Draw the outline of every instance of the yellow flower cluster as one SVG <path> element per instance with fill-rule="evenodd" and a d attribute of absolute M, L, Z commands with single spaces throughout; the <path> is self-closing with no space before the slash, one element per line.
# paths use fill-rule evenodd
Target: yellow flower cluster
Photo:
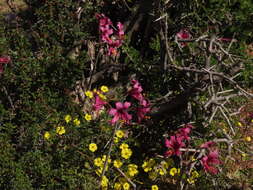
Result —
<path fill-rule="evenodd" d="M 100 93 L 103 92 L 104 93 L 105 93 L 109 91 L 109 88 L 106 86 L 104 85 L 100 87 L 101 92 L 97 91 L 99 90 L 95 89 L 93 91 L 89 91 L 89 90 L 84 93 L 86 97 L 90 98 L 91 100 L 94 96 L 94 93 L 98 95 L 99 95 L 100 98 L 104 100 L 106 99 L 106 96 Z"/>
<path fill-rule="evenodd" d="M 148 172 L 152 170 L 152 167 L 156 164 L 155 160 L 151 158 L 152 159 L 147 160 L 149 161 L 144 161 L 143 165 L 142 163 L 142 167 L 144 170 L 144 172 Z"/>
<path fill-rule="evenodd" d="M 190 184 L 194 184 L 199 176 L 200 176 L 198 172 L 195 170 L 193 171 L 192 171 L 190 176 L 191 177 L 187 178 L 187 182 Z"/>
<path fill-rule="evenodd" d="M 125 190 L 129 190 L 130 188 L 130 184 L 129 183 L 125 181 L 126 182 L 123 182 L 119 183 L 121 182 L 116 182 L 114 185 L 114 190 L 123 190 L 121 189 Z"/>
<path fill-rule="evenodd" d="M 128 144 L 123 143 L 123 144 L 120 145 L 121 152 L 121 156 L 125 159 L 129 159 L 130 158 L 132 154 L 132 150 L 129 148 Z"/>
<path fill-rule="evenodd" d="M 155 163 L 157 162 L 152 158 L 145 160 L 142 165 L 143 170 L 148 173 L 149 177 L 152 181 L 156 180 L 156 179 L 159 175 L 162 176 L 166 175 L 168 172 L 168 170 L 169 166 L 173 164 L 173 160 L 171 159 L 164 160 L 159 163 Z M 179 169 L 178 171 L 180 171 Z"/>
<path fill-rule="evenodd" d="M 69 115 L 65 115 L 64 118 L 65 122 L 68 123 L 72 120 L 72 117 L 68 114 Z M 78 118 L 75 118 L 73 121 L 74 125 L 79 126 L 81 122 L 80 121 Z"/>
<path fill-rule="evenodd" d="M 94 159 L 94 162 L 93 160 L 94 165 L 98 167 L 98 169 L 96 169 L 96 174 L 100 176 L 102 172 L 106 159 L 106 155 L 103 155 L 101 159 L 100 157 Z M 110 164 L 111 162 L 110 156 L 108 159 L 108 164 Z M 105 169 L 106 172 L 108 169 L 108 165 L 107 165 Z"/>
<path fill-rule="evenodd" d="M 169 166 L 169 164 L 167 162 L 163 161 L 162 161 L 159 166 L 156 170 L 161 176 L 167 174 L 167 170 Z"/>

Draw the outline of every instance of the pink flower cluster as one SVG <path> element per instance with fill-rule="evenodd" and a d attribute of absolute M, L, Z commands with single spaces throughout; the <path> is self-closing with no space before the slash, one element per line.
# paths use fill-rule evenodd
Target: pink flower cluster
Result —
<path fill-rule="evenodd" d="M 186 40 L 191 38 L 191 35 L 187 29 L 181 29 L 176 35 L 177 38 L 181 40 Z M 188 44 L 186 42 L 180 42 L 181 47 L 184 47 Z"/>
<path fill-rule="evenodd" d="M 151 110 L 150 105 L 148 100 L 144 99 L 144 95 L 143 97 L 142 92 L 143 90 L 140 84 L 137 80 L 133 80 L 131 81 L 132 85 L 132 89 L 128 92 L 128 96 L 129 95 L 135 99 L 138 100 L 138 106 L 135 110 L 137 111 L 137 114 L 138 122 L 141 122 L 144 117 L 145 119 L 145 115 Z M 128 110 L 131 105 L 131 103 L 129 102 L 123 102 L 125 103 L 120 102 L 116 102 L 115 106 L 117 107 L 115 108 L 111 108 L 109 112 L 110 115 L 114 117 L 113 118 L 110 122 L 112 123 L 110 124 L 114 124 L 119 120 L 121 120 L 128 124 L 129 124 L 132 119 L 132 114 L 131 116 L 128 112 Z"/>
<path fill-rule="evenodd" d="M 165 157 L 171 156 L 174 155 L 179 156 L 183 153 L 179 150 L 187 145 L 185 143 L 184 141 L 189 141 L 190 139 L 189 135 L 193 127 L 192 125 L 186 123 L 185 127 L 179 129 L 175 135 L 170 137 L 170 139 L 165 139 L 165 145 L 168 149 L 165 153 Z M 200 146 L 200 148 L 205 149 L 209 152 L 209 153 L 202 157 L 200 161 L 205 171 L 211 174 L 218 174 L 218 169 L 214 166 L 220 164 L 221 164 L 221 162 L 218 158 L 219 156 L 218 151 L 215 147 L 216 143 L 212 141 L 208 141 Z"/>
<path fill-rule="evenodd" d="M 9 56 L 4 56 L 0 57 L 0 74 L 3 73 L 4 69 L 4 64 L 6 64 L 10 63 L 11 60 Z"/>
<path fill-rule="evenodd" d="M 131 81 L 132 85 L 132 88 L 128 93 L 130 96 L 137 100 L 138 100 L 139 106 L 137 108 L 137 112 L 138 122 L 140 123 L 148 112 L 150 112 L 151 108 L 150 109 L 150 104 L 148 100 L 144 99 L 144 97 L 142 93 L 143 89 L 139 82 L 137 80 L 133 80 Z"/>
<path fill-rule="evenodd" d="M 179 129 L 177 133 L 173 136 L 170 137 L 170 140 L 166 139 L 165 140 L 165 146 L 170 149 L 169 150 L 165 152 L 165 157 L 167 157 L 173 155 L 180 156 L 182 152 L 181 153 L 180 148 L 186 147 L 185 146 L 184 140 L 189 141 L 190 139 L 189 135 L 193 126 L 189 124 L 186 124 L 185 127 Z"/>
<path fill-rule="evenodd" d="M 205 171 L 212 174 L 216 174 L 218 173 L 218 169 L 214 166 L 220 164 L 221 164 L 221 162 L 218 158 L 219 154 L 218 155 L 218 150 L 213 148 L 215 144 L 215 142 L 210 141 L 208 142 L 207 142 L 202 145 L 201 144 L 201 148 L 205 148 L 209 151 L 208 155 L 203 156 L 201 160 L 201 163 Z"/>
<path fill-rule="evenodd" d="M 108 55 L 116 55 L 117 53 L 117 48 L 119 48 L 122 44 L 124 37 L 124 35 L 123 24 L 119 22 L 117 24 L 117 31 L 115 31 L 112 23 L 110 19 L 103 14 L 96 14 L 96 17 L 99 21 L 99 30 L 101 34 L 101 40 L 108 45 Z"/>

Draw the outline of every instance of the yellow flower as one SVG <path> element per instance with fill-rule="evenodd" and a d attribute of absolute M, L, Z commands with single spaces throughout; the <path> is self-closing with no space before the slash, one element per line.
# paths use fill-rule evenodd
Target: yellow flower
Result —
<path fill-rule="evenodd" d="M 109 181 L 106 176 L 104 176 L 102 177 L 101 186 L 103 187 L 107 187 L 108 185 L 108 181 Z"/>
<path fill-rule="evenodd" d="M 253 119 L 252 118 L 251 123 L 253 123 Z"/>
<path fill-rule="evenodd" d="M 114 184 L 114 189 L 116 190 L 120 190 L 121 188 L 121 184 L 117 182 Z"/>
<path fill-rule="evenodd" d="M 240 127 L 242 127 L 242 123 L 241 122 L 237 122 L 237 125 Z"/>
<path fill-rule="evenodd" d="M 99 96 L 102 100 L 106 100 L 107 99 L 105 95 L 101 94 L 98 94 Z"/>
<path fill-rule="evenodd" d="M 56 129 L 56 133 L 58 133 L 60 135 L 64 134 L 66 132 L 64 126 L 58 126 Z"/>
<path fill-rule="evenodd" d="M 119 138 L 118 137 L 114 137 L 114 143 L 118 143 L 119 142 Z"/>
<path fill-rule="evenodd" d="M 227 129 L 225 128 L 224 128 L 221 130 L 225 133 L 227 133 Z"/>
<path fill-rule="evenodd" d="M 44 134 L 44 137 L 47 141 L 49 139 L 51 135 L 50 134 L 47 130 Z"/>
<path fill-rule="evenodd" d="M 108 156 L 104 155 L 102 157 L 102 161 L 105 162 L 106 161 L 106 157 Z M 111 163 L 111 160 L 109 156 L 108 163 Z"/>
<path fill-rule="evenodd" d="M 196 181 L 192 178 L 187 178 L 187 182 L 190 184 L 194 184 L 195 182 Z"/>
<path fill-rule="evenodd" d="M 248 137 L 245 137 L 245 141 L 250 142 L 252 140 L 250 136 L 246 136 Z"/>
<path fill-rule="evenodd" d="M 244 153 L 240 154 L 243 156 L 241 157 L 246 157 L 248 155 Z"/>
<path fill-rule="evenodd" d="M 152 171 L 153 172 L 149 172 L 149 179 L 153 180 L 154 181 L 158 176 L 158 174 L 156 172 Z"/>
<path fill-rule="evenodd" d="M 168 169 L 169 165 L 167 162 L 163 161 L 161 163 L 162 168 L 167 169 Z"/>
<path fill-rule="evenodd" d="M 98 176 L 100 176 L 102 173 L 103 168 L 101 167 L 95 170 L 95 171 Z"/>
<path fill-rule="evenodd" d="M 92 120 L 92 116 L 89 114 L 85 114 L 85 118 L 84 116 L 85 120 L 90 121 Z"/>
<path fill-rule="evenodd" d="M 193 178 L 198 178 L 199 177 L 199 173 L 195 170 L 191 173 Z"/>
<path fill-rule="evenodd" d="M 156 185 L 152 185 L 151 188 L 153 190 L 159 190 L 158 186 Z"/>
<path fill-rule="evenodd" d="M 90 145 L 89 143 L 89 149 L 91 152 L 95 152 L 97 149 L 97 145 L 95 143 L 91 143 Z"/>
<path fill-rule="evenodd" d="M 132 150 L 127 148 L 123 149 L 122 148 L 121 155 L 122 157 L 126 159 L 129 159 L 130 158 L 132 154 Z"/>
<path fill-rule="evenodd" d="M 170 171 L 170 175 L 173 176 L 178 173 L 178 170 L 175 168 L 171 168 Z"/>
<path fill-rule="evenodd" d="M 166 171 L 162 168 L 159 169 L 159 173 L 161 176 L 165 175 L 165 173 Z"/>
<path fill-rule="evenodd" d="M 120 149 L 124 150 L 122 149 L 128 149 L 129 147 L 129 145 L 125 143 L 123 143 L 120 145 Z"/>
<path fill-rule="evenodd" d="M 126 182 L 123 184 L 123 189 L 125 190 L 129 190 L 130 186 L 130 184 Z"/>
<path fill-rule="evenodd" d="M 70 115 L 66 115 L 64 118 L 65 122 L 68 123 L 70 122 L 72 118 L 71 117 Z"/>
<path fill-rule="evenodd" d="M 109 91 L 108 87 L 104 85 L 100 87 L 100 90 L 105 93 Z"/>
<path fill-rule="evenodd" d="M 124 164 L 119 160 L 117 159 L 116 161 L 115 159 L 113 163 L 114 167 L 119 168 Z"/>
<path fill-rule="evenodd" d="M 93 99 L 93 92 L 89 91 L 87 91 L 86 90 L 85 95 L 91 99 L 92 97 Z"/>
<path fill-rule="evenodd" d="M 128 172 L 127 170 L 128 175 L 132 177 L 136 175 L 137 173 L 138 175 L 138 168 L 137 170 L 138 166 L 134 164 L 129 164 L 128 167 Z"/>
<path fill-rule="evenodd" d="M 150 170 L 151 170 L 153 169 L 148 166 L 148 162 L 146 161 L 144 161 L 143 165 L 142 163 L 142 167 L 146 173 L 147 172 Z"/>
<path fill-rule="evenodd" d="M 119 139 L 120 138 L 124 137 L 124 132 L 122 130 L 118 130 L 116 131 L 116 135 Z"/>
<path fill-rule="evenodd" d="M 148 172 L 152 170 L 152 168 L 155 164 L 155 160 L 151 158 L 152 159 L 147 160 L 149 161 L 144 161 L 143 165 L 142 163 L 142 167 L 146 173 L 147 172 Z"/>
<path fill-rule="evenodd" d="M 77 118 L 73 120 L 73 123 L 77 126 L 81 125 L 80 124 L 80 120 Z"/>
<path fill-rule="evenodd" d="M 98 158 L 94 159 L 94 165 L 98 167 L 102 167 L 103 166 L 103 162 L 101 158 Z"/>

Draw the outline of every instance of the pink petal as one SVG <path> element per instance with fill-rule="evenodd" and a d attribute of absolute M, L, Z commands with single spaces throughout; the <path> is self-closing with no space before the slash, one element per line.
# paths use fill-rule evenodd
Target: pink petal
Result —
<path fill-rule="evenodd" d="M 116 102 L 115 106 L 116 104 L 116 107 L 117 110 L 123 109 L 124 106 L 123 105 L 121 102 Z"/>
<path fill-rule="evenodd" d="M 109 112 L 109 114 L 113 116 L 117 113 L 117 109 L 111 108 Z"/>
<path fill-rule="evenodd" d="M 117 114 L 116 114 L 111 121 L 112 124 L 115 124 L 119 119 L 119 115 Z"/>
<path fill-rule="evenodd" d="M 4 56 L 0 57 L 0 63 L 2 63 L 6 64 L 10 62 L 11 60 L 9 56 Z"/>
<path fill-rule="evenodd" d="M 131 105 L 131 103 L 129 102 L 125 102 L 123 107 L 126 109 L 128 109 Z"/>
<path fill-rule="evenodd" d="M 170 147 L 170 143 L 168 139 L 166 137 L 165 141 L 165 145 L 168 149 Z"/>

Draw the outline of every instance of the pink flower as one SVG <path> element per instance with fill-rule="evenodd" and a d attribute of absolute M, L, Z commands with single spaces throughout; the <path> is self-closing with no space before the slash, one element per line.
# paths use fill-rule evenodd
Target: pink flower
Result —
<path fill-rule="evenodd" d="M 143 95 L 141 93 L 143 90 L 140 84 L 137 80 L 132 80 L 131 82 L 133 86 L 132 88 L 129 92 L 128 91 L 129 95 L 138 100 L 141 101 L 143 100 Z"/>
<path fill-rule="evenodd" d="M 132 118 L 132 116 L 131 115 L 127 113 L 127 109 L 131 106 L 131 103 L 130 102 L 126 102 L 122 103 L 120 102 L 118 102 L 114 105 L 116 105 L 116 110 L 115 108 L 111 108 L 109 112 L 110 115 L 114 116 L 112 120 L 111 121 L 112 124 L 114 124 L 120 119 L 126 122 L 126 123 L 130 123 L 129 122 Z"/>
<path fill-rule="evenodd" d="M 4 70 L 4 64 L 8 64 L 11 60 L 9 56 L 3 56 L 1 57 L 0 58 L 0 72 L 1 74 Z"/>
<path fill-rule="evenodd" d="M 118 31 L 118 35 L 120 39 L 123 39 L 124 35 L 123 24 L 119 22 L 117 23 Z"/>
<path fill-rule="evenodd" d="M 183 140 L 190 140 L 189 133 L 190 135 L 191 129 L 194 127 L 192 125 L 188 124 L 183 128 L 181 128 L 177 131 L 180 132 L 176 135 L 179 137 L 182 137 Z"/>
<path fill-rule="evenodd" d="M 176 35 L 178 39 L 184 40 L 192 38 L 191 37 L 191 35 L 187 29 L 181 29 Z M 180 43 L 181 47 L 185 47 L 187 43 L 186 42 L 182 42 Z"/>
<path fill-rule="evenodd" d="M 180 147 L 181 148 L 185 146 L 185 143 L 181 141 L 184 139 L 182 137 L 172 136 L 171 135 L 170 140 L 166 139 L 165 142 L 165 146 L 168 148 L 172 149 L 174 155 L 178 155 L 177 156 L 181 155 Z"/>
<path fill-rule="evenodd" d="M 150 105 L 148 101 L 143 99 L 140 104 L 141 106 L 137 108 L 137 112 L 138 122 L 140 123 L 143 118 L 145 117 L 146 113 L 147 113 L 149 112 L 151 108 L 150 109 Z"/>
<path fill-rule="evenodd" d="M 205 171 L 210 173 L 212 174 L 216 174 L 218 173 L 218 169 L 213 166 L 216 165 L 217 165 L 221 163 L 219 159 L 218 158 L 218 151 L 216 150 L 211 152 L 206 156 L 205 156 L 201 159 L 201 163 L 204 168 Z"/>
<path fill-rule="evenodd" d="M 98 111 L 107 103 L 101 99 L 98 95 L 95 95 L 95 105 L 94 103 L 93 108 L 96 110 L 94 111 Z"/>
<path fill-rule="evenodd" d="M 212 147 L 216 144 L 216 143 L 212 141 L 207 141 L 209 142 L 206 142 L 199 147 L 209 149 Z"/>

